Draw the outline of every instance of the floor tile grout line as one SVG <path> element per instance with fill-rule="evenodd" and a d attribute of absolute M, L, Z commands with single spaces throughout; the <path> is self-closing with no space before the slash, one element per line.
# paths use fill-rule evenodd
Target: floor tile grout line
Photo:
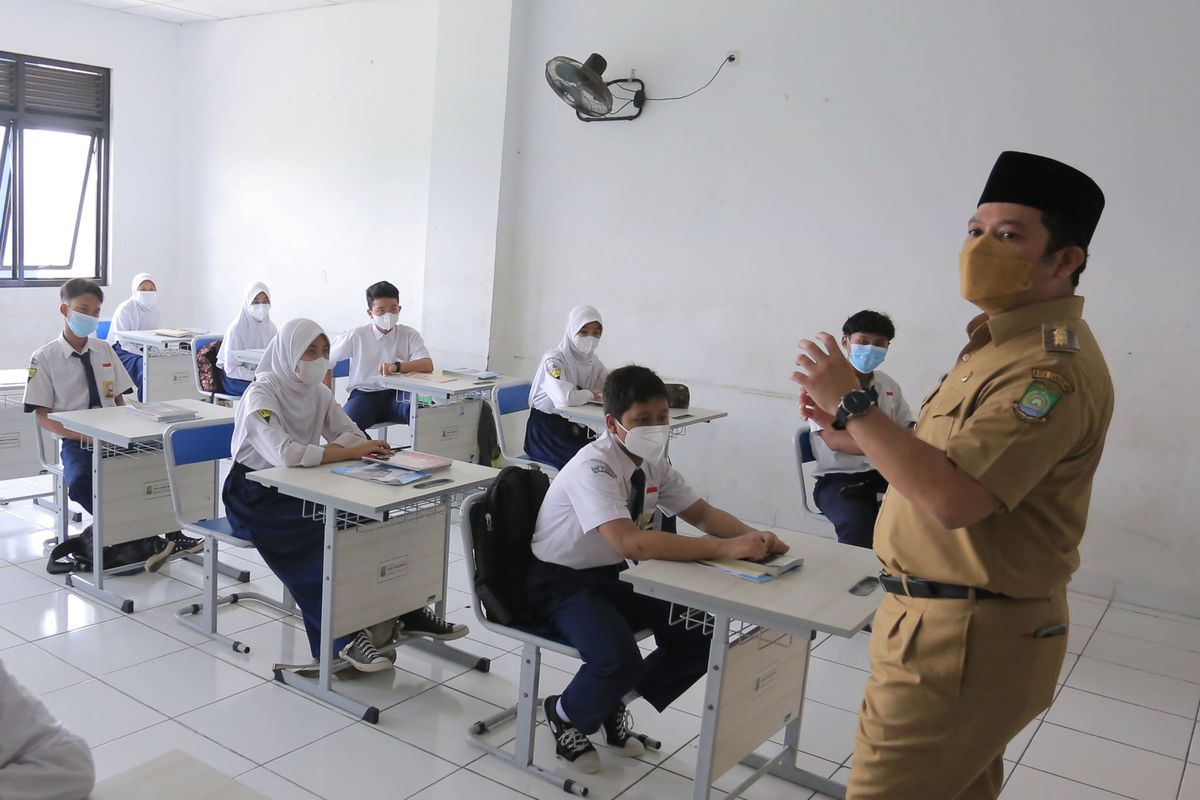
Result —
<path fill-rule="evenodd" d="M 1183 784 L 1187 776 L 1189 769 L 1189 763 L 1188 758 L 1192 747 L 1196 746 L 1196 730 L 1200 725 L 1194 725 L 1192 731 L 1189 735 L 1188 740 L 1188 746 L 1185 751 L 1184 760 L 1184 767 L 1180 775 L 1179 784 L 1177 788 L 1176 795 L 1177 800 L 1181 800 L 1183 788 Z"/>
<path fill-rule="evenodd" d="M 1194 712 L 1187 714 L 1183 714 L 1162 710 L 1162 709 L 1123 699 L 1110 696 L 1099 692 L 1086 689 L 1076 686 L 1071 686 L 1064 683 L 1059 685 L 1059 692 L 1056 692 L 1056 700 L 1062 689 L 1071 689 L 1074 691 L 1109 700 L 1149 711 L 1160 713 L 1190 721 L 1195 721 Z"/>
<path fill-rule="evenodd" d="M 1049 771 L 1044 769 L 1023 764 L 1020 764 L 1021 767 L 1076 784 L 1111 794 L 1118 797 L 1125 798 L 1129 800 L 1137 800 L 1137 798 L 1116 791 L 1112 789 L 1099 786 L 1055 773 Z"/>
<path fill-rule="evenodd" d="M 1186 764 L 1187 760 L 1186 753 L 1182 758 L 1161 753 L 1142 746 L 1110 738 L 1090 731 L 1081 730 L 1061 723 L 1043 719 L 1042 724 L 1084 735 L 1103 741 L 1133 749 L 1155 756 Z"/>

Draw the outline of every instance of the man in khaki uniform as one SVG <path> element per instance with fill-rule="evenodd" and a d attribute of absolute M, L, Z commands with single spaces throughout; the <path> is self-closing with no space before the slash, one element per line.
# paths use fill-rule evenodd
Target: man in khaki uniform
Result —
<path fill-rule="evenodd" d="M 997 160 L 971 221 L 960 259 L 961 294 L 984 312 L 968 324 L 968 340 L 953 367 L 923 402 L 915 437 L 878 412 L 860 390 L 852 370 L 828 333 L 801 342 L 794 379 L 802 385 L 801 406 L 832 412 L 890 484 L 877 524 L 874 547 L 885 568 L 880 579 L 887 593 L 874 620 L 870 651 L 873 672 L 865 690 L 847 799 L 968 800 L 997 797 L 1003 781 L 1002 755 L 1008 741 L 1050 704 L 1065 653 L 1068 612 L 1064 588 L 1079 563 L 1078 545 L 1084 532 L 1092 484 L 1113 408 L 1112 386 L 1105 361 L 1082 315 L 1083 299 L 1073 294 L 1104 202 L 1100 188 L 1087 176 L 1057 160 L 1007 151 Z"/>

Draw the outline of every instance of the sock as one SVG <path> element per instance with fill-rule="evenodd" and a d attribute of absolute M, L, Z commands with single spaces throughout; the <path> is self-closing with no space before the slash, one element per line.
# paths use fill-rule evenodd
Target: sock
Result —
<path fill-rule="evenodd" d="M 564 709 L 562 702 L 562 697 L 560 696 L 557 701 L 555 709 L 557 714 L 562 721 L 569 723 L 570 720 Z"/>
<path fill-rule="evenodd" d="M 640 697 L 639 693 L 635 691 L 631 691 L 622 698 L 622 704 L 627 707 L 633 702 Z"/>

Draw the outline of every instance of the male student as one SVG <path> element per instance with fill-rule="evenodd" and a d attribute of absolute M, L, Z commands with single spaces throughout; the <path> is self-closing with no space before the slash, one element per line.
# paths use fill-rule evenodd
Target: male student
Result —
<path fill-rule="evenodd" d="M 665 385 L 653 371 L 633 364 L 611 372 L 602 388 L 607 432 L 580 450 L 554 479 L 541 507 L 531 545 L 534 557 L 527 584 L 533 606 L 581 655 L 584 663 L 562 695 L 547 697 L 544 707 L 558 756 L 585 772 L 597 772 L 601 764 L 588 736 L 603 727 L 605 744 L 619 755 L 634 757 L 645 751 L 640 741 L 631 735 L 625 705 L 640 695 L 661 712 L 705 673 L 710 639 L 698 630 L 669 622 L 669 603 L 636 593 L 618 578 L 628 559 L 691 560 L 721 558 L 760 558 L 789 549 L 773 533 L 754 530 L 702 499 L 664 457 L 668 434 L 669 409 Z M 656 508 L 680 517 L 711 536 L 697 539 L 648 529 Z M 633 632 L 648 628 L 653 630 L 658 648 L 643 659 Z"/>
<path fill-rule="evenodd" d="M 838 542 L 868 548 L 872 546 L 874 527 L 880 504 L 878 497 L 887 490 L 887 482 L 871 464 L 844 426 L 839 426 L 834 416 L 810 405 L 808 409 L 812 449 L 816 458 L 814 498 L 821 511 L 834 524 Z M 849 317 L 844 324 L 841 343 L 857 375 L 861 387 L 876 396 L 879 409 L 901 427 L 910 428 L 916 423 L 896 381 L 879 369 L 895 336 L 894 324 L 888 316 L 877 311 L 863 310 Z"/>
<path fill-rule="evenodd" d="M 111 344 L 93 336 L 98 326 L 103 296 L 101 288 L 92 280 L 73 278 L 61 286 L 59 314 L 63 317 L 63 332 L 52 341 L 35 351 L 31 357 L 23 403 L 26 412 L 35 412 L 40 427 L 61 438 L 61 460 L 69 497 L 89 512 L 93 513 L 92 453 L 84 448 L 87 438 L 48 418 L 49 413 L 124 405 L 124 396 L 134 391 L 135 385 Z M 176 549 L 199 553 L 204 542 L 175 533 L 168 534 L 161 550 L 146 561 L 146 570 L 156 571 Z"/>
<path fill-rule="evenodd" d="M 429 373 L 433 371 L 433 361 L 419 333 L 414 328 L 397 324 L 401 309 L 398 288 L 386 280 L 370 285 L 366 291 L 367 314 L 371 321 L 365 325 L 343 332 L 334 339 L 331 351 L 332 363 L 350 358 L 349 397 L 344 406 L 345 413 L 364 431 L 383 423 L 408 424 L 410 417 L 410 394 L 385 387 L 380 381 L 381 377 L 404 373 Z"/>

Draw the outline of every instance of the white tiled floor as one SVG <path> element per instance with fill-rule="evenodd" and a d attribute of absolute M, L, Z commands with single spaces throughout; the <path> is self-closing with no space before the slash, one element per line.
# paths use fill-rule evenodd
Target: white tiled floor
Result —
<path fill-rule="evenodd" d="M 276 800 L 330 800 L 367 795 L 424 800 L 561 798 L 562 791 L 481 754 L 466 740 L 467 725 L 513 701 L 519 664 L 516 642 L 476 628 L 462 647 L 494 661 L 487 675 L 417 651 L 401 648 L 396 671 L 338 681 L 345 692 L 384 709 L 379 725 L 371 726 L 271 681 L 271 663 L 309 658 L 304 632 L 272 610 L 247 602 L 221 612 L 221 628 L 252 645 L 250 655 L 237 654 L 181 626 L 172 618 L 175 608 L 198 597 L 199 570 L 173 563 L 163 574 L 123 578 L 118 586 L 137 601 L 137 612 L 128 616 L 64 588 L 60 579 L 45 575 L 42 547 L 54 517 L 24 501 L 0 509 L 0 661 L 92 746 L 101 779 L 175 748 L 184 750 Z M 1004 800 L 1200 799 L 1200 620 L 1072 595 L 1070 646 L 1054 705 L 1010 743 Z M 865 634 L 850 640 L 823 638 L 815 648 L 801 739 L 801 766 L 844 781 L 852 752 L 857 710 L 869 667 Z M 631 763 L 600 752 L 606 771 L 587 780 L 592 797 L 629 800 L 689 798 L 703 691 L 696 687 L 662 715 L 640 701 L 631 708 L 640 729 L 663 739 L 664 749 Z M 254 588 L 275 595 L 280 586 L 252 550 L 229 553 L 230 562 L 251 570 Z M 452 618 L 471 624 L 464 569 L 456 556 L 450 570 Z M 811 792 L 768 777 L 744 795 L 751 800 L 815 797 Z M 571 660 L 549 655 L 543 665 L 542 692 L 556 692 L 570 679 Z M 740 765 L 716 781 L 728 791 L 750 772 Z M 541 756 L 551 748 L 543 727 L 536 741 Z M 503 745 L 512 732 L 502 726 L 492 742 Z"/>

